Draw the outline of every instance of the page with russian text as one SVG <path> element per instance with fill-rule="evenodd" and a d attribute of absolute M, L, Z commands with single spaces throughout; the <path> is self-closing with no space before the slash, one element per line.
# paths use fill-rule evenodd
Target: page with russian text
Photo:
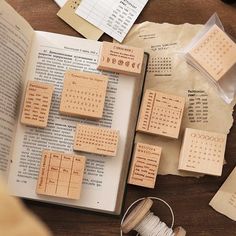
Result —
<path fill-rule="evenodd" d="M 9 187 L 13 195 L 33 199 L 84 208 L 87 208 L 98 211 L 114 212 L 116 204 L 119 186 L 124 158 L 130 158 L 124 154 L 127 142 L 132 146 L 132 140 L 127 140 L 135 87 L 137 82 L 137 78 L 121 75 L 114 73 L 102 72 L 109 77 L 104 109 L 103 118 L 98 121 L 94 121 L 61 115 L 59 109 L 65 71 L 69 69 L 97 73 L 102 73 L 96 69 L 101 43 L 99 42 L 45 32 L 36 32 L 32 46 L 30 61 L 30 67 L 28 68 L 26 80 L 35 80 L 55 85 L 49 117 L 48 125 L 45 129 L 39 128 L 28 127 L 20 123 L 17 126 L 16 140 L 13 154 L 14 158 L 11 167 L 11 171 L 9 181 Z M 73 154 L 73 141 L 77 122 L 112 128 L 119 130 L 120 135 L 117 155 L 114 157 L 108 157 L 97 155 L 78 152 L 74 152 L 78 154 L 84 154 L 87 158 L 81 196 L 80 200 L 71 200 L 40 195 L 35 193 L 38 174 L 42 152 L 45 149 Z"/>
<path fill-rule="evenodd" d="M 0 174 L 5 179 L 7 179 L 8 175 L 9 166 L 11 159 L 10 157 L 14 140 L 16 125 L 18 114 L 18 110 L 24 79 L 24 73 L 27 63 L 27 56 L 30 50 L 32 38 L 33 38 L 34 31 L 28 23 L 10 6 L 6 2 L 1 0 L 0 3 L 0 40 L 1 38 L 0 47 Z"/>

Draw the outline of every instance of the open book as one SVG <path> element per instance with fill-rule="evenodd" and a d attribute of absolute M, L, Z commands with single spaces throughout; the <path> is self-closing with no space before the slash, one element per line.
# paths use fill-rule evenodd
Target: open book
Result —
<path fill-rule="evenodd" d="M 1 41 L 0 54 L 1 58 L 0 89 L 0 172 L 7 181 L 9 189 L 12 195 L 42 201 L 116 214 L 120 213 L 122 204 L 129 162 L 132 150 L 135 129 L 145 74 L 145 68 L 139 78 L 121 75 L 117 73 L 104 72 L 109 78 L 104 111 L 102 120 L 96 121 L 84 120 L 59 114 L 59 107 L 65 71 L 69 69 L 99 73 L 96 69 L 101 43 L 74 37 L 38 31 L 34 31 L 28 23 L 4 1 L 0 0 L 0 33 Z M 80 200 L 70 200 L 61 198 L 39 195 L 35 193 L 38 174 L 43 149 L 68 153 L 73 153 L 73 140 L 77 122 L 82 122 L 117 129 L 120 133 L 120 138 L 118 151 L 116 157 L 107 157 L 91 154 L 85 154 L 87 159 Z M 55 85 L 49 117 L 48 126 L 44 129 L 26 126 L 20 123 L 21 111 L 27 80 L 35 80 Z M 143 66 L 147 65 L 147 54 Z"/>

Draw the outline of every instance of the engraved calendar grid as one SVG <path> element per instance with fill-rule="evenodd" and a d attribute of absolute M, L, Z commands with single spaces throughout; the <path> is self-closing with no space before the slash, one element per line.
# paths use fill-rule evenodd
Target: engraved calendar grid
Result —
<path fill-rule="evenodd" d="M 144 97 L 143 103 L 141 109 L 141 113 L 140 118 L 138 124 L 137 130 L 140 131 L 172 137 L 177 138 L 178 136 L 184 108 L 184 98 L 179 97 L 155 91 L 147 90 Z"/>
<path fill-rule="evenodd" d="M 226 135 L 222 134 L 209 132 L 205 131 L 190 129 L 186 129 L 186 131 L 180 157 L 180 169 L 192 171 L 202 173 L 216 175 L 221 175 L 222 168 L 223 164 L 226 140 Z"/>
<path fill-rule="evenodd" d="M 103 114 L 103 110 L 105 101 L 106 91 L 108 80 L 106 76 L 98 75 L 89 73 L 79 72 L 73 73 L 67 72 L 65 76 L 64 85 L 62 95 L 60 108 L 60 112 L 66 114 L 75 116 L 88 117 L 96 119 L 101 118 Z"/>
<path fill-rule="evenodd" d="M 74 150 L 88 152 L 103 155 L 111 156 L 115 156 L 117 151 L 119 135 L 119 132 L 116 130 L 112 130 L 112 129 L 93 126 L 87 125 L 78 124 L 77 126 L 74 144 Z"/>
<path fill-rule="evenodd" d="M 36 193 L 41 194 L 60 197 L 66 198 L 78 199 L 80 195 L 82 182 L 85 163 L 85 157 L 76 155 L 65 154 L 57 152 L 45 151 L 43 153 L 38 181 Z"/>
<path fill-rule="evenodd" d="M 198 43 L 194 47 L 190 52 L 190 54 L 215 80 L 219 80 L 232 66 L 232 65 L 236 63 L 236 45 L 218 26 L 214 25 Z"/>

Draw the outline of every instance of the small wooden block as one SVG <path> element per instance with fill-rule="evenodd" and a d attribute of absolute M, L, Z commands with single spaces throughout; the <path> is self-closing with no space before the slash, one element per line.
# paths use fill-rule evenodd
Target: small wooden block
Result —
<path fill-rule="evenodd" d="M 187 128 L 185 132 L 184 138 L 181 149 L 180 155 L 179 166 L 178 170 L 183 170 L 212 175 L 219 176 L 221 175 L 222 171 L 226 141 L 227 136 L 224 134 L 205 131 Z"/>
<path fill-rule="evenodd" d="M 43 128 L 47 126 L 49 112 L 51 103 L 54 86 L 50 84 L 47 84 L 35 81 L 29 81 L 27 85 L 25 97 L 23 107 L 21 119 L 21 123 L 32 126 L 39 127 Z"/>
<path fill-rule="evenodd" d="M 128 182 L 130 184 L 141 186 L 149 188 L 154 188 L 155 186 L 156 178 L 160 160 L 161 152 L 161 148 L 157 146 L 145 144 L 143 143 L 137 143 L 135 148 L 129 175 Z"/>
<path fill-rule="evenodd" d="M 86 158 L 83 156 L 74 155 L 70 154 L 66 154 L 58 152 L 47 151 L 43 151 L 43 152 L 37 185 L 36 193 L 46 195 L 65 198 L 72 199 L 79 199 L 80 197 L 81 190 L 84 171 Z"/>
<path fill-rule="evenodd" d="M 64 84 L 62 94 L 60 108 L 60 112 L 67 115 L 84 117 L 89 118 L 97 119 L 102 118 L 104 105 L 105 102 L 106 90 L 108 82 L 108 78 L 106 76 L 90 73 L 85 72 L 67 71 L 65 74 Z"/>
<path fill-rule="evenodd" d="M 107 42 L 103 42 L 102 48 L 101 48 L 100 52 L 100 56 L 98 65 L 98 69 L 110 71 L 134 76 L 139 76 L 141 73 L 144 54 L 144 50 L 140 48 L 138 48 L 112 43 Z"/>
<path fill-rule="evenodd" d="M 108 128 L 99 127 L 91 125 L 86 125 L 78 124 L 77 126 L 74 143 L 74 150 L 92 153 L 109 156 L 116 156 L 118 144 L 119 135 L 119 131 Z"/>
<path fill-rule="evenodd" d="M 185 101 L 183 97 L 167 94 L 160 92 L 147 89 L 143 98 L 137 127 L 137 131 L 158 135 L 161 135 L 173 138 L 178 138 L 181 123 L 184 109 Z"/>
<path fill-rule="evenodd" d="M 197 43 L 191 50 L 189 53 L 194 60 L 203 68 L 205 69 L 208 74 L 210 74 L 217 82 L 236 62 L 236 44 L 228 37 L 226 33 L 221 30 L 217 25 L 214 25 Z"/>

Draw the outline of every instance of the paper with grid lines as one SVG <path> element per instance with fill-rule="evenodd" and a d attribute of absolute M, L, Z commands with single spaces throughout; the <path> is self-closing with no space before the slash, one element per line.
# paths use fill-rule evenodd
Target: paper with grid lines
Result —
<path fill-rule="evenodd" d="M 149 0 L 83 0 L 77 9 L 76 12 L 78 15 L 94 25 L 121 43 L 141 12 L 148 1 Z"/>

